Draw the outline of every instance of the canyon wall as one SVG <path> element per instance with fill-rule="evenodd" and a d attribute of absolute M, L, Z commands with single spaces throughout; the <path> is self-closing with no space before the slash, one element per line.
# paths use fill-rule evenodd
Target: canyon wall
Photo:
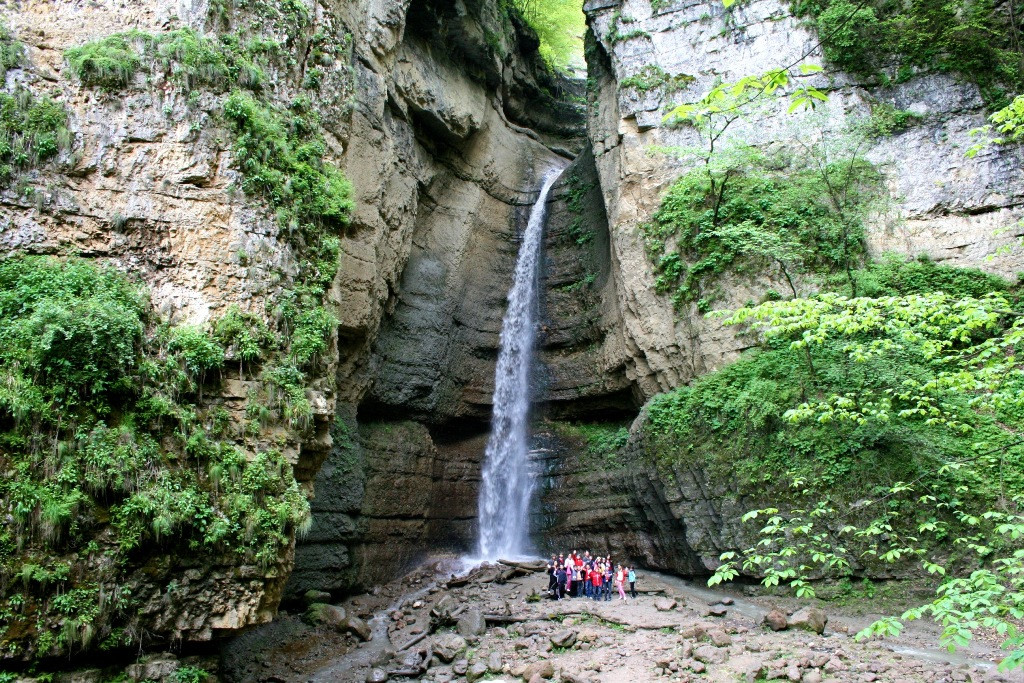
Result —
<path fill-rule="evenodd" d="M 204 35 L 247 33 L 284 45 L 270 64 L 262 98 L 285 109 L 304 97 L 318 116 L 325 158 L 342 169 L 354 187 L 352 217 L 338 236 L 340 259 L 324 300 L 335 319 L 328 348 L 303 387 L 313 413 L 308 425 L 275 418 L 238 442 L 248 456 L 263 448 L 280 448 L 312 502 L 312 528 L 263 569 L 214 554 L 153 555 L 132 572 L 132 590 L 142 605 L 140 626 L 163 640 L 200 641 L 270 619 L 281 600 L 314 589 L 340 594 L 388 580 L 434 550 L 473 551 L 480 458 L 486 440 L 499 331 L 521 231 L 542 174 L 551 167 L 566 168 L 552 195 L 543 269 L 544 295 L 538 387 L 546 398 L 537 415 L 567 420 L 628 420 L 650 398 L 734 360 L 747 343 L 691 305 L 677 311 L 668 295 L 659 294 L 640 230 L 688 162 L 657 150 L 696 144 L 693 128 L 663 122 L 673 104 L 699 99 L 711 86 L 818 55 L 815 37 L 777 0 L 753 0 L 724 9 L 719 1 L 588 1 L 586 106 L 577 102 L 584 86 L 551 76 L 538 56 L 536 36 L 496 0 L 306 0 L 297 15 L 267 3 L 27 1 L 6 12 L 7 25 L 26 48 L 26 63 L 6 73 L 7 91 L 23 86 L 67 106 L 72 143 L 55 161 L 32 170 L 0 192 L 0 245 L 7 254 L 75 254 L 111 263 L 148 285 L 154 311 L 172 323 L 207 324 L 234 306 L 269 320 L 280 297 L 296 287 L 302 255 L 266 197 L 247 194 L 222 113 L 224 94 L 235 86 L 185 88 L 155 62 L 118 89 L 88 87 L 69 67 L 64 50 L 131 29 L 157 35 L 185 27 Z M 985 121 L 977 88 L 946 75 L 920 74 L 895 86 L 863 81 L 825 66 L 806 79 L 830 95 L 817 112 L 762 111 L 735 125 L 734 136 L 767 144 L 791 139 L 816 117 L 837 121 L 885 103 L 920 115 L 914 126 L 874 141 L 867 155 L 884 173 L 891 201 L 871 223 L 867 246 L 874 255 L 890 250 L 1012 275 L 1020 265 L 1016 254 L 988 256 L 1015 236 L 995 232 L 1022 216 L 1021 154 L 1017 148 L 994 148 L 967 160 L 967 131 Z M 639 563 L 689 574 L 707 572 L 721 551 L 745 542 L 736 520 L 750 505 L 728 481 L 711 481 L 700 471 L 660 472 L 644 464 L 636 432 L 622 468 L 588 460 L 578 440 L 541 435 L 547 483 L 536 521 L 547 542 L 559 547 L 617 548 Z M 243 427 L 250 397 L 264 390 L 263 381 L 228 364 L 203 399 Z M 727 307 L 758 299 L 781 279 L 771 271 L 730 281 L 717 305 Z M 646 89 L 629 84 L 652 66 L 668 78 Z"/>

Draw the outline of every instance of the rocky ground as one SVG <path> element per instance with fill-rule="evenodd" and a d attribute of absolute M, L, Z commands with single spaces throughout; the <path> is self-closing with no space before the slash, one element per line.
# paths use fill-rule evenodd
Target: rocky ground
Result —
<path fill-rule="evenodd" d="M 314 602 L 322 596 L 308 595 L 312 605 L 302 617 L 285 614 L 271 625 L 246 634 L 225 649 L 221 664 L 221 678 L 230 681 L 417 681 L 442 683 L 480 680 L 581 683 L 641 683 L 649 681 L 961 681 L 1012 681 L 1020 678 L 997 673 L 991 662 L 999 658 L 998 650 L 982 642 L 958 657 L 935 649 L 936 632 L 925 625 L 916 626 L 894 641 L 855 644 L 851 634 L 871 618 L 835 608 L 801 607 L 792 601 L 707 590 L 670 577 L 642 574 L 637 586 L 645 591 L 635 599 L 596 602 L 585 598 L 533 601 L 546 586 L 547 576 L 523 568 L 485 565 L 453 580 L 436 579 L 440 575 L 451 577 L 456 561 L 437 561 L 377 591 L 334 606 Z"/>

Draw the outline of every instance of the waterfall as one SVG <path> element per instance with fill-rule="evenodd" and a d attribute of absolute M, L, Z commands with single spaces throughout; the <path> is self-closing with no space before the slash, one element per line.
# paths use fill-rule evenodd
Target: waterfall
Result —
<path fill-rule="evenodd" d="M 529 463 L 528 423 L 531 399 L 530 384 L 536 327 L 539 310 L 538 292 L 539 264 L 547 197 L 561 171 L 551 171 L 545 176 L 539 196 L 531 211 L 517 259 L 513 284 L 508 296 L 508 307 L 502 323 L 498 361 L 496 368 L 491 431 L 484 456 L 479 504 L 479 549 L 482 559 L 492 559 L 522 555 L 528 548 L 528 513 L 534 482 Z"/>

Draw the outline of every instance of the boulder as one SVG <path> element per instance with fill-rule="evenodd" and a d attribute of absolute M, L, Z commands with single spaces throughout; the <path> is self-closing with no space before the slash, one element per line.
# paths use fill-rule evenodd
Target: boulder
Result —
<path fill-rule="evenodd" d="M 671 598 L 660 598 L 655 601 L 655 607 L 658 611 L 665 612 L 674 610 L 677 606 L 677 601 Z"/>
<path fill-rule="evenodd" d="M 535 678 L 546 679 L 550 679 L 554 677 L 555 673 L 553 665 L 549 660 L 542 660 L 527 666 L 522 675 L 523 681 L 530 681 Z"/>
<path fill-rule="evenodd" d="M 342 607 L 323 603 L 314 603 L 309 605 L 303 617 L 306 622 L 312 625 L 323 625 L 331 627 L 341 631 L 345 630 L 345 624 L 347 616 L 346 610 Z"/>
<path fill-rule="evenodd" d="M 573 646 L 577 639 L 577 633 L 573 630 L 564 630 L 555 633 L 549 638 L 553 647 L 562 648 L 569 648 Z"/>
<path fill-rule="evenodd" d="M 366 683 L 386 683 L 389 677 L 388 673 L 384 669 L 378 668 L 373 668 L 368 673 L 365 679 Z"/>
<path fill-rule="evenodd" d="M 353 634 L 363 641 L 369 641 L 372 637 L 372 629 L 365 621 L 355 616 L 347 616 L 339 629 Z"/>
<path fill-rule="evenodd" d="M 433 652 L 443 663 L 451 663 L 461 653 L 466 649 L 467 644 L 465 639 L 461 636 L 455 633 L 445 633 L 437 636 L 433 639 Z"/>
<path fill-rule="evenodd" d="M 789 625 L 787 615 L 779 609 L 773 609 L 765 615 L 761 623 L 774 631 L 778 631 L 785 630 Z"/>
<path fill-rule="evenodd" d="M 482 636 L 486 631 L 486 623 L 484 615 L 481 610 L 472 608 L 465 611 L 458 619 L 456 628 L 459 634 L 465 637 L 474 636 Z"/>
<path fill-rule="evenodd" d="M 733 642 L 732 638 L 725 632 L 719 629 L 713 629 L 708 632 L 708 636 L 713 645 L 717 647 L 726 647 L 732 644 Z"/>
<path fill-rule="evenodd" d="M 728 653 L 726 651 L 710 645 L 702 645 L 694 650 L 693 657 L 698 661 L 708 664 L 720 664 L 725 662 L 728 657 Z"/>
<path fill-rule="evenodd" d="M 303 595 L 303 602 L 307 607 L 319 603 L 328 603 L 332 597 L 329 592 L 312 589 L 307 591 Z"/>
<path fill-rule="evenodd" d="M 466 674 L 469 668 L 469 664 L 468 660 L 464 659 L 459 659 L 453 664 L 452 669 L 455 674 L 461 676 Z"/>
<path fill-rule="evenodd" d="M 471 665 L 468 669 L 465 675 L 468 683 L 474 683 L 485 676 L 488 672 L 488 668 L 486 664 L 478 661 Z"/>
<path fill-rule="evenodd" d="M 503 663 L 501 653 L 498 651 L 492 651 L 488 658 L 488 669 L 491 673 L 496 674 L 501 673 L 503 667 Z"/>
<path fill-rule="evenodd" d="M 823 633 L 828 622 L 828 618 L 824 611 L 815 607 L 805 607 L 796 612 L 789 618 L 788 622 L 791 627 L 813 632 L 819 634 Z"/>

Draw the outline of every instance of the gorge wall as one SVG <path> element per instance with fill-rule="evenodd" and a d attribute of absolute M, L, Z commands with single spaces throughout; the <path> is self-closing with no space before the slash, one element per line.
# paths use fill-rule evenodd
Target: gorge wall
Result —
<path fill-rule="evenodd" d="M 815 37 L 777 0 L 753 0 L 724 9 L 719 1 L 588 1 L 586 106 L 583 84 L 552 77 L 538 58 L 536 36 L 499 2 L 488 0 L 309 0 L 303 3 L 93 2 L 20 2 L 4 16 L 27 59 L 5 75 L 7 92 L 22 86 L 65 105 L 72 140 L 53 162 L 28 171 L 0 192 L 0 243 L 7 254 L 76 255 L 112 264 L 148 285 L 153 310 L 172 323 L 205 326 L 235 307 L 273 323 L 276 306 L 300 285 L 306 255 L 271 197 L 249 192 L 222 108 L 235 82 L 184 88 L 175 71 L 155 58 L 119 88 L 89 86 L 70 67 L 64 51 L 130 29 L 154 35 L 189 27 L 201 35 L 243 33 L 277 42 L 260 97 L 285 110 L 304 97 L 318 118 L 324 156 L 352 181 L 354 210 L 337 234 L 338 264 L 325 289 L 324 303 L 334 317 L 325 352 L 306 371 L 301 397 L 310 404 L 308 421 L 291 421 L 280 407 L 249 433 L 251 398 L 273 391 L 265 377 L 230 361 L 198 394 L 201 407 L 225 409 L 245 456 L 279 448 L 312 503 L 311 527 L 294 542 L 295 529 L 268 567 L 255 566 L 229 554 L 154 547 L 130 569 L 128 582 L 141 607 L 134 626 L 158 641 L 201 641 L 271 619 L 279 603 L 314 588 L 339 595 L 391 579 L 433 550 L 472 551 L 480 464 L 487 433 L 499 332 L 520 233 L 544 171 L 567 166 L 552 196 L 545 248 L 539 416 L 560 420 L 628 422 L 651 397 L 731 362 L 750 343 L 688 303 L 680 310 L 662 293 L 640 229 L 689 162 L 656 150 L 694 145 L 695 131 L 662 120 L 672 105 L 698 99 L 712 86 L 818 54 Z M 896 251 L 1013 275 L 1020 256 L 990 254 L 1016 237 L 994 231 L 1021 218 L 1024 195 L 1019 148 L 994 148 L 967 160 L 967 131 L 983 123 L 986 110 L 975 86 L 946 75 L 922 73 L 894 86 L 864 81 L 824 65 L 825 71 L 805 77 L 830 96 L 814 113 L 760 112 L 735 125 L 734 136 L 767 145 L 781 143 L 813 115 L 834 121 L 887 104 L 920 115 L 908 129 L 875 139 L 866 156 L 882 169 L 891 201 L 869 226 L 868 251 Z M 546 483 L 535 525 L 554 548 L 613 549 L 646 566 L 697 575 L 713 568 L 721 551 L 745 543 L 738 516 L 753 505 L 731 484 L 699 471 L 662 472 L 642 462 L 642 437 L 634 427 L 624 468 L 592 461 L 578 439 L 544 431 Z M 739 306 L 780 286 L 780 274 L 769 271 L 727 282 L 715 307 Z M 30 630 L 2 636 L 11 660 L 34 655 Z M 71 554 L 61 558 L 84 583 L 91 575 L 90 560 Z M 10 571 L 0 583 L 5 591 L 16 584 Z M 97 537 L 109 526 L 98 514 Z M 641 88 L 636 76 L 658 76 Z"/>

